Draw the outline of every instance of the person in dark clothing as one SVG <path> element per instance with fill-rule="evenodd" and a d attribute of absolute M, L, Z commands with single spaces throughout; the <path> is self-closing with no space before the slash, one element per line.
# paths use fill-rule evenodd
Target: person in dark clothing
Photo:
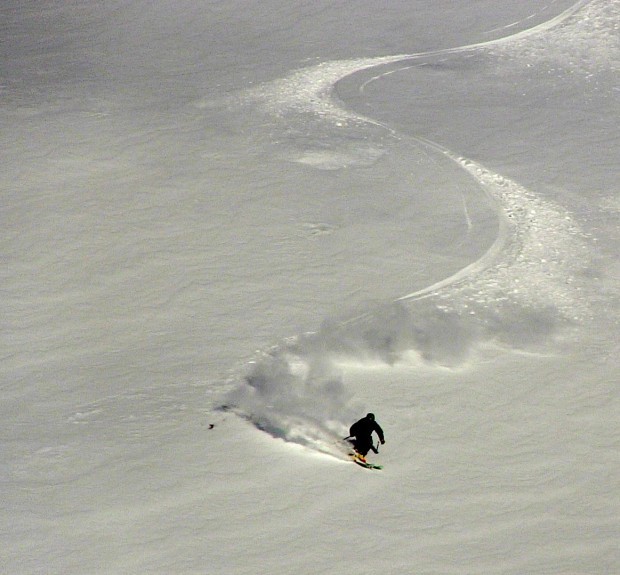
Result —
<path fill-rule="evenodd" d="M 368 413 L 366 416 L 355 423 L 350 428 L 350 432 L 349 439 L 353 445 L 355 451 L 364 457 L 371 449 L 376 452 L 373 445 L 372 433 L 374 432 L 378 435 L 380 443 L 383 445 L 385 442 L 383 431 L 379 424 L 375 421 L 375 417 L 373 413 Z"/>

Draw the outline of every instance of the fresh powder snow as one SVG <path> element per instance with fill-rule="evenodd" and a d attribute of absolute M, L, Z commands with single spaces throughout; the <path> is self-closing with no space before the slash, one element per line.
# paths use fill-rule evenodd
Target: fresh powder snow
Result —
<path fill-rule="evenodd" d="M 620 269 L 619 106 L 620 8 L 619 0 L 456 0 L 336 3 L 327 1 L 201 2 L 197 0 L 103 2 L 6 0 L 0 8 L 1 45 L 2 353 L 0 388 L 1 572 L 15 574 L 183 574 L 608 575 L 620 572 L 620 430 L 619 353 Z M 384 469 L 367 470 L 350 463 L 343 437 L 370 410 L 385 431 L 386 443 L 367 457 Z"/>

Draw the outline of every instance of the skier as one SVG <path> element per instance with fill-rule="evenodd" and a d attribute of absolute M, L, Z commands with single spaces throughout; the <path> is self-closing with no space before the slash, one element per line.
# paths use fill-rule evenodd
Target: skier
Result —
<path fill-rule="evenodd" d="M 373 445 L 372 435 L 373 431 L 377 434 L 382 445 L 385 443 L 383 430 L 375 420 L 375 415 L 369 412 L 366 416 L 355 423 L 351 426 L 349 438 L 356 452 L 364 459 L 369 450 L 377 452 Z"/>

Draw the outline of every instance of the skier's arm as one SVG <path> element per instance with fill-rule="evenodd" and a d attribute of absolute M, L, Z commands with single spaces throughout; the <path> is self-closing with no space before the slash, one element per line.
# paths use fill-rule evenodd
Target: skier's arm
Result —
<path fill-rule="evenodd" d="M 354 423 L 350 428 L 349 433 L 349 437 L 356 437 L 357 433 L 357 427 L 358 429 L 357 423 Z"/>
<path fill-rule="evenodd" d="M 382 429 L 379 424 L 375 422 L 374 430 L 377 434 L 382 445 L 385 443 L 384 434 Z"/>

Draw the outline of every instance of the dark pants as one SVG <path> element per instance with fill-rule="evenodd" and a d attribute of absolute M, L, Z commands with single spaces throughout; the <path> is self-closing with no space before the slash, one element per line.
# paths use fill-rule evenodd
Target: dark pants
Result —
<path fill-rule="evenodd" d="M 374 451 L 373 441 L 371 437 L 357 437 L 352 440 L 353 447 L 361 456 L 366 456 L 368 452 L 372 449 Z"/>

